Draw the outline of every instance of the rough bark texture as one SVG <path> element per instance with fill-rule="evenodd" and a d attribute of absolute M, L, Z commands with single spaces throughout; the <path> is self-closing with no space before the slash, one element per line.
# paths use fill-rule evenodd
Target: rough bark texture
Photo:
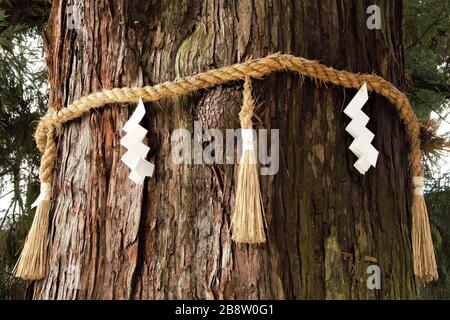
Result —
<path fill-rule="evenodd" d="M 92 299 L 331 299 L 416 298 L 411 261 L 410 218 L 408 193 L 407 146 L 404 131 L 392 106 L 383 98 L 372 95 L 364 110 L 372 117 L 368 127 L 376 134 L 374 145 L 380 152 L 377 168 L 362 176 L 353 168 L 355 158 L 347 148 L 353 139 L 343 131 L 349 120 L 341 111 L 355 92 L 318 84 L 291 74 L 279 73 L 254 82 L 254 96 L 260 104 L 261 127 L 280 129 L 280 170 L 276 176 L 261 178 L 268 228 L 268 242 L 260 246 L 235 245 L 230 239 L 230 218 L 233 212 L 237 167 L 232 165 L 174 165 L 170 159 L 170 134 L 176 128 L 188 128 L 192 133 L 194 120 L 202 120 L 204 127 L 234 128 L 238 126 L 238 113 L 242 100 L 241 83 L 234 83 L 184 97 L 148 104 L 151 154 L 149 158 L 156 164 L 156 174 L 142 189 L 127 180 L 128 170 L 119 160 L 124 151 L 119 145 L 121 129 L 129 114 L 127 106 L 106 107 L 63 127 L 59 132 L 58 155 L 55 171 L 47 278 L 34 284 L 33 299 Z M 45 36 L 50 85 L 50 107 L 61 108 L 83 95 L 102 88 L 151 84 L 241 61 L 249 56 L 260 57 L 272 52 L 281 51 L 319 60 L 324 64 L 355 72 L 379 74 L 401 87 L 403 79 L 402 16 L 402 1 L 381 1 L 383 30 L 368 30 L 366 9 L 373 1 L 337 1 L 333 0 L 213 1 L 188 0 L 138 1 L 75 0 L 54 2 Z M 382 269 L 382 290 L 368 290 L 366 268 L 376 260 Z M 66 9 L 74 3 L 82 8 L 84 30 L 67 29 Z"/>

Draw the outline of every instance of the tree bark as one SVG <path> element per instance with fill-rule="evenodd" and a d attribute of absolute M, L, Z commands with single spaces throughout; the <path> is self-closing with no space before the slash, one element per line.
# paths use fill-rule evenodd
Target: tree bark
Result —
<path fill-rule="evenodd" d="M 369 129 L 375 133 L 374 145 L 380 152 L 377 166 L 362 177 L 353 167 L 356 157 L 347 149 L 353 139 L 343 130 L 350 120 L 341 112 L 355 92 L 338 87 L 321 85 L 293 74 L 277 73 L 253 83 L 253 94 L 259 104 L 260 127 L 280 129 L 280 170 L 275 176 L 261 176 L 261 182 L 268 229 L 268 241 L 260 246 L 237 245 L 231 241 L 230 222 L 233 211 L 237 172 L 236 165 L 174 165 L 171 161 L 170 135 L 175 128 L 186 128 L 192 132 L 194 120 L 202 120 L 204 128 L 238 128 L 238 111 L 242 102 L 242 83 L 233 83 L 190 95 L 147 104 L 146 126 L 149 130 L 150 160 L 156 164 L 155 176 L 142 187 L 136 186 L 127 177 L 130 170 L 119 160 L 125 149 L 120 147 L 121 129 L 130 112 L 127 106 L 111 106 L 99 109 L 61 128 L 58 133 L 58 159 L 55 165 L 47 277 L 34 285 L 33 299 L 392 299 L 417 297 L 412 268 L 410 232 L 411 221 L 406 136 L 395 110 L 385 99 L 372 94 L 364 110 L 370 116 Z M 148 85 L 207 70 L 280 51 L 318 60 L 327 65 L 360 73 L 376 73 L 403 88 L 402 1 L 378 1 L 382 11 L 382 30 L 366 29 L 366 9 L 373 1 L 317 1 L 313 0 L 239 1 L 173 0 L 153 1 L 54 0 L 48 25 L 44 34 L 50 85 L 50 107 L 62 108 L 84 95 L 103 88 Z M 382 270 L 382 290 L 368 290 L 366 268 L 375 262 Z M 67 6 L 79 5 L 83 21 L 82 29 L 67 29 Z"/>

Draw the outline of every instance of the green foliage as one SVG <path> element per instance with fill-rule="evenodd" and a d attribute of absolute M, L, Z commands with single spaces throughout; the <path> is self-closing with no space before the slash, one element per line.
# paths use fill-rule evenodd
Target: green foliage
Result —
<path fill-rule="evenodd" d="M 32 215 L 23 215 L 13 224 L 8 228 L 0 229 L 0 300 L 5 299 L 23 299 L 25 296 L 26 286 L 24 282 L 14 277 L 13 272 L 13 268 L 17 259 L 17 255 L 21 248 L 23 241 L 26 237 L 32 221 Z"/>
<path fill-rule="evenodd" d="M 450 205 L 450 172 L 440 177 L 428 180 L 427 188 L 429 191 L 426 197 L 427 204 L 430 214 L 430 218 L 438 268 L 439 278 L 437 282 L 430 283 L 423 287 L 419 288 L 420 296 L 423 299 L 450 299 Z"/>
<path fill-rule="evenodd" d="M 406 69 L 409 75 L 410 84 L 408 92 L 413 107 L 420 120 L 428 119 L 433 110 L 442 121 L 448 121 L 448 114 L 450 95 L 450 0 L 405 0 L 404 24 Z M 427 189 L 426 199 L 432 231 L 439 274 L 439 280 L 419 288 L 420 297 L 424 299 L 448 299 L 450 295 L 450 207 L 450 173 L 437 177 L 434 171 L 440 170 L 426 162 L 426 173 Z"/>
<path fill-rule="evenodd" d="M 408 92 L 413 106 L 419 118 L 422 119 L 429 117 L 431 111 L 441 114 L 448 106 L 448 100 L 450 97 L 450 0 L 405 0 L 404 26 L 405 48 L 406 68 L 409 74 L 410 84 Z"/>
<path fill-rule="evenodd" d="M 36 28 L 27 28 L 21 25 L 13 26 L 6 25 L 4 12 L 0 10 L 0 26 L 2 31 L 0 35 L 0 190 L 3 197 L 8 185 L 13 185 L 13 205 L 20 213 L 24 213 L 25 207 L 23 199 L 26 194 L 27 187 L 36 179 L 36 170 L 39 160 L 39 155 L 32 137 L 37 121 L 45 108 L 46 102 L 46 96 L 44 91 L 45 73 L 39 69 L 38 61 L 39 53 L 36 48 L 40 46 L 29 44 L 37 39 Z M 11 206 L 13 215 L 16 211 Z"/>
<path fill-rule="evenodd" d="M 30 27 L 22 25 L 9 26 L 6 21 L 6 14 L 0 10 L 0 200 L 2 204 L 0 211 L 0 298 L 22 297 L 24 292 L 23 284 L 12 276 L 12 270 L 19 251 L 30 225 L 33 214 L 30 208 L 30 202 L 37 197 L 38 190 L 37 169 L 39 161 L 39 153 L 33 140 L 35 126 L 46 105 L 46 95 L 44 91 L 46 76 L 39 64 L 39 45 L 35 44 L 39 31 L 36 26 Z"/>

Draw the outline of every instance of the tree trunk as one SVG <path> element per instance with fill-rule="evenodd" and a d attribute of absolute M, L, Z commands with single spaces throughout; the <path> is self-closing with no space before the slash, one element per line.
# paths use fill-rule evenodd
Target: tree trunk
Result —
<path fill-rule="evenodd" d="M 182 97 L 147 104 L 150 153 L 149 158 L 156 166 L 155 175 L 141 188 L 127 178 L 129 170 L 119 159 L 125 150 L 119 144 L 123 126 L 132 109 L 117 105 L 99 109 L 62 127 L 58 133 L 58 159 L 55 165 L 47 277 L 34 285 L 33 299 L 380 299 L 416 298 L 416 289 L 413 277 L 410 234 L 411 221 L 406 136 L 395 110 L 385 99 L 372 94 L 364 111 L 370 115 L 369 129 L 375 133 L 374 145 L 380 152 L 377 166 L 362 177 L 353 167 L 356 157 L 347 149 L 353 139 L 343 130 L 350 120 L 341 112 L 356 91 L 318 84 L 293 74 L 278 73 L 253 82 L 253 94 L 259 104 L 260 128 L 280 128 L 280 168 L 276 176 L 261 176 L 262 191 L 268 228 L 268 241 L 262 245 L 237 245 L 231 241 L 230 226 L 235 196 L 237 169 L 236 165 L 174 165 L 171 160 L 170 135 L 175 128 L 186 128 L 192 132 L 194 120 L 202 120 L 204 128 L 239 128 L 238 114 L 242 101 L 242 83 L 233 83 Z M 401 88 L 403 83 L 402 1 L 378 1 L 382 12 L 382 30 L 368 30 L 366 9 L 373 1 L 315 1 L 190 0 L 138 1 L 75 0 L 54 2 L 48 25 L 44 34 L 50 83 L 50 107 L 62 108 L 84 95 L 103 88 L 149 85 L 279 51 L 319 60 L 326 65 L 361 73 L 377 73 Z M 375 262 L 381 267 L 382 290 L 369 290 L 366 285 L 367 267 Z M 68 29 L 66 10 L 74 3 L 80 8 L 83 27 Z"/>

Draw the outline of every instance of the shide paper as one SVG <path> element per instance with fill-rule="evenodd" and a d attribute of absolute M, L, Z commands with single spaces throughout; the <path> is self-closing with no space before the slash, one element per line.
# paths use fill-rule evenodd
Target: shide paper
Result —
<path fill-rule="evenodd" d="M 123 129 L 127 134 L 121 139 L 120 144 L 124 146 L 128 151 L 121 157 L 121 161 L 125 163 L 131 170 L 128 178 L 137 184 L 142 185 L 146 176 L 152 176 L 154 171 L 154 165 L 145 159 L 150 148 L 142 142 L 148 131 L 139 124 L 142 119 L 145 115 L 145 107 L 141 98 L 136 109 L 124 126 Z"/>
<path fill-rule="evenodd" d="M 369 118 L 361 109 L 368 100 L 367 84 L 365 82 L 362 87 L 344 110 L 344 113 L 352 119 L 348 126 L 344 129 L 355 139 L 351 144 L 349 148 L 358 158 L 354 165 L 355 168 L 363 175 L 368 171 L 371 166 L 375 167 L 378 156 L 378 152 L 371 143 L 374 138 L 374 134 L 365 127 L 369 123 Z"/>

